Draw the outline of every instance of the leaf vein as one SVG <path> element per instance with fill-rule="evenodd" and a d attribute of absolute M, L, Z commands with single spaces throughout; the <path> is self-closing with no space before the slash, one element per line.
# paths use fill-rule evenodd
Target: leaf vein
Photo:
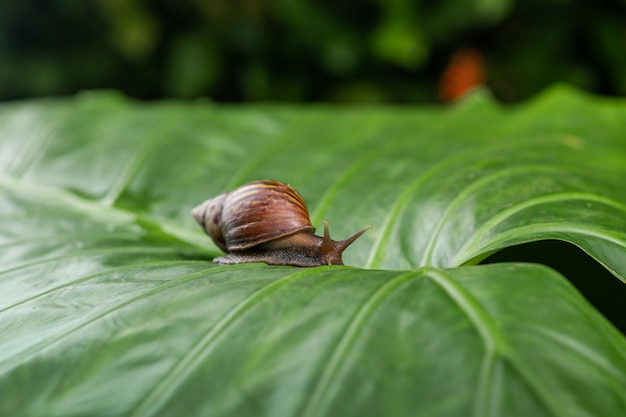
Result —
<path fill-rule="evenodd" d="M 25 298 L 3 308 L 0 308 L 0 313 L 1 313 L 29 302 L 43 297 L 73 285 L 86 282 L 104 276 L 121 272 L 130 271 L 134 269 L 141 269 L 149 267 L 180 266 L 188 265 L 193 262 L 204 262 L 202 261 L 194 261 L 186 260 L 184 261 L 154 261 L 130 265 L 126 265 L 105 270 L 69 281 L 40 292 L 30 297 Z"/>
<path fill-rule="evenodd" d="M 472 324 L 478 331 L 488 352 L 493 352 L 494 356 L 499 356 L 506 360 L 519 371 L 522 378 L 548 410 L 555 416 L 567 417 L 564 410 L 549 396 L 549 390 L 515 352 L 508 343 L 504 334 L 495 321 L 474 296 L 445 273 L 433 268 L 428 268 L 426 276 L 442 288 L 468 318 Z M 485 391 L 481 399 L 483 403 L 477 405 L 476 409 L 487 409 L 485 402 L 490 399 Z"/>
<path fill-rule="evenodd" d="M 600 355 L 595 351 L 587 347 L 582 341 L 574 339 L 562 333 L 553 330 L 547 331 L 546 329 L 531 325 L 527 323 L 517 323 L 519 328 L 530 333 L 534 333 L 539 337 L 549 339 L 553 342 L 566 348 L 593 364 L 606 375 L 615 381 L 617 386 L 626 387 L 626 378 L 624 374 L 617 373 L 618 369 L 624 369 L 621 367 L 616 367 L 614 363 L 607 362 L 607 357 Z M 626 353 L 622 347 L 616 346 L 614 352 L 618 354 L 622 360 L 626 362 Z M 613 338 L 609 337 L 605 340 L 613 340 Z M 626 397 L 623 399 L 626 401 Z"/>
<path fill-rule="evenodd" d="M 107 207 L 111 207 L 121 195 L 126 187 L 132 179 L 134 174 L 140 169 L 142 163 L 160 142 L 167 136 L 166 133 L 172 122 L 172 115 L 168 117 L 160 120 L 152 130 L 145 137 L 136 148 L 133 154 L 127 160 L 124 166 L 119 170 L 119 174 L 112 184 L 107 193 L 100 202 Z"/>
<path fill-rule="evenodd" d="M 479 178 L 466 187 L 452 199 L 437 222 L 436 226 L 429 238 L 421 260 L 420 265 L 429 265 L 433 262 L 432 255 L 438 239 L 445 224 L 448 219 L 457 208 L 463 203 L 466 198 L 471 197 L 476 190 L 487 185 L 492 182 L 504 177 L 518 173 L 526 173 L 530 170 L 550 172 L 561 172 L 553 167 L 534 164 L 524 164 L 505 168 L 485 176 Z"/>
<path fill-rule="evenodd" d="M 350 320 L 348 326 L 327 360 L 316 384 L 308 401 L 304 406 L 304 410 L 300 415 L 304 417 L 315 415 L 322 405 L 326 394 L 333 378 L 341 366 L 341 361 L 344 356 L 362 328 L 365 322 L 380 303 L 402 284 L 409 280 L 422 275 L 422 271 L 417 271 L 403 274 L 386 282 L 366 300 Z"/>
<path fill-rule="evenodd" d="M 54 337 L 40 344 L 27 349 L 12 357 L 0 365 L 0 374 L 11 368 L 14 363 L 19 363 L 27 361 L 28 357 L 42 351 L 83 328 L 133 303 L 159 293 L 163 291 L 185 283 L 194 279 L 212 275 L 228 267 L 226 266 L 219 266 L 206 271 L 197 272 L 180 277 L 157 286 L 137 296 L 133 297 L 106 310 L 88 319 L 69 330 Z"/>
<path fill-rule="evenodd" d="M 470 252 L 471 248 L 483 239 L 485 235 L 507 219 L 524 210 L 544 204 L 555 202 L 580 200 L 594 202 L 606 205 L 622 211 L 626 214 L 626 207 L 620 203 L 606 197 L 584 192 L 562 192 L 531 199 L 514 205 L 502 211 L 483 224 L 463 246 L 458 251 L 450 265 L 459 265 L 464 262 L 473 257 Z M 529 225 L 509 230 L 516 230 L 534 227 L 538 225 Z M 608 238 L 608 236 L 603 236 L 603 238 Z M 623 246 L 623 242 L 618 242 Z M 557 225 L 555 222 L 550 224 Z M 546 225 L 550 223 L 542 223 Z"/>
<path fill-rule="evenodd" d="M 394 226 L 394 221 L 399 219 L 412 197 L 423 183 L 427 183 L 428 180 L 444 172 L 451 167 L 464 161 L 481 155 L 486 152 L 491 152 L 491 149 L 479 148 L 472 148 L 461 152 L 453 156 L 445 158 L 431 166 L 408 185 L 405 191 L 399 195 L 391 206 L 389 212 L 380 228 L 380 232 L 371 250 L 365 267 L 369 269 L 379 268 L 382 262 L 383 252 L 391 236 Z M 412 268 L 417 267 L 412 260 L 412 254 L 405 254 L 405 258 L 410 262 Z M 512 146 L 508 145 L 502 148 L 508 148 Z"/>
<path fill-rule="evenodd" d="M 134 246 L 136 247 L 110 247 L 81 250 L 75 251 L 61 255 L 24 263 L 7 269 L 0 270 L 0 275 L 17 271 L 17 270 L 24 269 L 34 266 L 52 262 L 70 259 L 78 255 L 105 255 L 121 253 L 127 254 L 130 253 L 173 253 L 178 249 L 172 247 Z"/>
<path fill-rule="evenodd" d="M 173 392 L 181 383 L 196 363 L 211 352 L 211 346 L 219 337 L 230 326 L 261 298 L 271 293 L 289 282 L 304 276 L 318 272 L 314 268 L 293 273 L 273 282 L 259 289 L 240 302 L 214 325 L 189 351 L 150 391 L 130 414 L 130 416 L 149 415 L 155 414 L 162 405 L 169 399 Z"/>

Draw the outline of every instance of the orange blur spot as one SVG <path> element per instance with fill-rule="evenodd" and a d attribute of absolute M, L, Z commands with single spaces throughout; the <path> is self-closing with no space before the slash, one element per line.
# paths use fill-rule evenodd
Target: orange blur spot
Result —
<path fill-rule="evenodd" d="M 455 52 L 452 56 L 439 81 L 439 97 L 442 101 L 447 102 L 453 101 L 461 97 L 474 88 L 483 84 L 485 80 L 485 73 L 484 60 L 481 52 L 475 49 L 462 49 Z"/>

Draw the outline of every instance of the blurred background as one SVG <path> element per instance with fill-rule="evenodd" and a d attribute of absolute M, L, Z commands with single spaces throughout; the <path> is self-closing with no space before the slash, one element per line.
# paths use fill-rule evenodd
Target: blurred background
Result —
<path fill-rule="evenodd" d="M 0 1 L 0 100 L 71 94 L 88 89 L 117 89 L 132 97 L 146 99 L 207 97 L 222 102 L 261 101 L 376 103 L 426 103 L 452 101 L 477 85 L 486 85 L 503 103 L 523 100 L 556 82 L 568 83 L 589 91 L 607 95 L 626 95 L 626 0 L 227 0 L 12 0 Z"/>

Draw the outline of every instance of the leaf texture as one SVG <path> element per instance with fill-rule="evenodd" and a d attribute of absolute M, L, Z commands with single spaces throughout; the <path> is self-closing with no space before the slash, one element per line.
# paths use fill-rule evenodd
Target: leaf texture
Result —
<path fill-rule="evenodd" d="M 113 93 L 85 93 L 74 98 L 10 103 L 0 108 L 0 415 L 52 416 L 253 415 L 284 416 L 365 415 L 500 416 L 615 416 L 626 410 L 626 341 L 563 277 L 543 266 L 522 264 L 473 265 L 496 250 L 530 241 L 556 239 L 576 244 L 622 280 L 626 278 L 626 141 L 626 102 L 588 96 L 557 86 L 534 101 L 515 109 L 501 109 L 482 93 L 453 108 L 228 107 L 202 103 L 137 103 Z M 252 179 L 273 178 L 291 183 L 307 200 L 314 226 L 328 218 L 334 238 L 342 238 L 369 223 L 375 226 L 346 252 L 347 267 L 297 268 L 258 265 L 216 266 L 209 261 L 220 253 L 190 217 L 189 210 L 204 200 Z"/>

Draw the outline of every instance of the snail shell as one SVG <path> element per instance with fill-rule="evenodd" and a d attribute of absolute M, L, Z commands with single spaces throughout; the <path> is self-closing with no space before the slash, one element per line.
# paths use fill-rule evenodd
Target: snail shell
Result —
<path fill-rule="evenodd" d="M 311 224 L 306 204 L 298 192 L 288 184 L 272 180 L 261 180 L 246 184 L 230 192 L 224 193 L 204 202 L 192 211 L 193 216 L 220 249 L 226 252 L 225 256 L 216 258 L 214 262 L 231 264 L 249 262 L 264 262 L 270 264 L 303 266 L 342 265 L 342 252 L 355 240 L 372 226 L 369 226 L 342 241 L 335 241 L 330 238 L 326 221 L 324 237 L 314 235 L 315 228 Z"/>

